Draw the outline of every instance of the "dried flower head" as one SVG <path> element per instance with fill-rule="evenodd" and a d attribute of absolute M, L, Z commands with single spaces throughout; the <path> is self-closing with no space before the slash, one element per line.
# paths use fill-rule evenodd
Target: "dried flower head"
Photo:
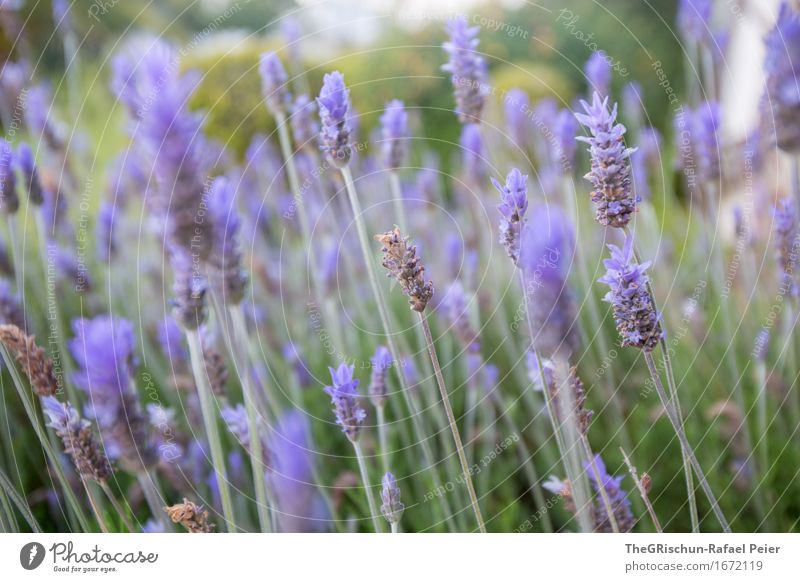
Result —
<path fill-rule="evenodd" d="M 650 265 L 650 261 L 640 264 L 634 263 L 633 238 L 628 236 L 622 249 L 614 245 L 608 245 L 612 256 L 604 261 L 607 272 L 599 281 L 607 284 L 611 289 L 603 299 L 613 306 L 616 324 L 622 340 L 622 345 L 636 347 L 649 352 L 657 346 L 663 335 L 659 316 L 654 308 L 653 301 L 647 289 L 648 278 L 646 271 Z"/>
<path fill-rule="evenodd" d="M 42 400 L 43 411 L 49 420 L 48 425 L 54 429 L 64 444 L 64 452 L 71 457 L 79 474 L 83 478 L 89 478 L 101 483 L 105 482 L 111 474 L 111 468 L 108 460 L 96 441 L 89 421 L 81 418 L 75 408 L 69 402 L 61 403 L 53 396 L 44 396 Z"/>
<path fill-rule="evenodd" d="M 501 195 L 501 202 L 498 206 L 501 215 L 500 230 L 500 241 L 504 246 L 508 255 L 517 266 L 519 258 L 521 231 L 528 205 L 527 192 L 527 175 L 524 175 L 515 167 L 507 176 L 505 186 L 493 178 L 490 180 Z"/>
<path fill-rule="evenodd" d="M 163 508 L 173 522 L 178 523 L 185 527 L 191 533 L 212 533 L 216 526 L 208 521 L 208 512 L 203 506 L 197 505 L 185 498 L 183 502 L 175 505 Z"/>
<path fill-rule="evenodd" d="M 383 245 L 384 258 L 381 264 L 389 271 L 387 276 L 396 278 L 404 293 L 410 297 L 409 301 L 412 311 L 423 312 L 434 293 L 433 284 L 429 281 L 425 281 L 425 269 L 420 259 L 416 255 L 417 250 L 415 245 L 409 245 L 408 237 L 403 238 L 399 229 L 396 225 L 393 230 L 373 237 Z"/>
<path fill-rule="evenodd" d="M 52 361 L 46 355 L 45 350 L 37 345 L 33 336 L 27 336 L 17 325 L 0 325 L 0 341 L 22 366 L 34 392 L 40 396 L 52 396 L 57 392 L 58 384 Z"/>
<path fill-rule="evenodd" d="M 366 412 L 360 404 L 360 396 L 357 389 L 359 384 L 358 380 L 353 378 L 354 367 L 343 362 L 337 369 L 329 368 L 332 379 L 332 384 L 324 388 L 325 392 L 331 397 L 337 422 L 347 437 L 352 442 L 356 442 L 359 438 L 361 429 L 366 419 Z"/>
<path fill-rule="evenodd" d="M 317 99 L 322 127 L 320 135 L 320 146 L 330 162 L 337 168 L 343 168 L 349 164 L 352 154 L 350 142 L 350 128 L 348 124 L 348 112 L 350 108 L 349 91 L 345 85 L 343 75 L 337 71 L 324 75 L 323 86 Z"/>
<path fill-rule="evenodd" d="M 596 207 L 596 218 L 601 225 L 621 228 L 627 225 L 636 209 L 636 199 L 633 193 L 631 182 L 629 157 L 634 150 L 625 146 L 624 139 L 626 129 L 623 124 L 616 123 L 617 113 L 617 104 L 609 112 L 608 97 L 601 99 L 598 93 L 594 93 L 592 105 L 582 101 L 586 114 L 575 114 L 578 121 L 591 131 L 591 137 L 578 136 L 576 140 L 588 143 L 591 156 L 591 171 L 584 177 L 593 184 L 591 198 Z"/>
<path fill-rule="evenodd" d="M 382 514 L 389 524 L 395 524 L 399 522 L 402 516 L 404 509 L 404 505 L 401 501 L 400 496 L 400 491 L 395 478 L 390 472 L 386 472 L 382 479 L 382 484 L 381 497 L 382 503 L 380 509 Z"/>
<path fill-rule="evenodd" d="M 448 63 L 442 66 L 442 70 L 450 73 L 456 102 L 456 112 L 461 123 L 479 123 L 487 96 L 486 65 L 484 60 L 476 50 L 479 43 L 477 36 L 481 27 L 469 27 L 466 17 L 457 17 L 448 22 L 447 29 L 450 39 L 442 45 L 449 58 Z"/>

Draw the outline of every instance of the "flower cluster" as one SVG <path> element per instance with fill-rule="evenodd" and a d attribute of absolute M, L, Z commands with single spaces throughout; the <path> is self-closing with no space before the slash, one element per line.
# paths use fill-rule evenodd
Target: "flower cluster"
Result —
<path fill-rule="evenodd" d="M 382 514 L 388 523 L 395 524 L 399 522 L 402 516 L 405 507 L 400 498 L 400 491 L 395 478 L 389 471 L 382 478 L 381 498 L 382 502 L 380 509 Z"/>
<path fill-rule="evenodd" d="M 504 186 L 492 177 L 492 183 L 501 195 L 501 202 L 498 206 L 501 215 L 500 230 L 500 241 L 504 246 L 508 255 L 517 266 L 519 258 L 521 231 L 523 226 L 528 205 L 527 190 L 527 176 L 523 174 L 515 167 L 507 176 Z"/>
<path fill-rule="evenodd" d="M 608 245 L 612 256 L 604 261 L 607 272 L 599 281 L 608 285 L 610 290 L 603 299 L 613 306 L 615 321 L 622 340 L 622 345 L 636 347 L 648 352 L 655 348 L 663 336 L 660 320 L 647 287 L 649 280 L 646 272 L 650 265 L 649 261 L 639 264 L 634 261 L 633 238 L 628 236 L 622 249 L 614 245 Z"/>
<path fill-rule="evenodd" d="M 479 27 L 469 27 L 465 17 L 453 18 L 448 24 L 447 29 L 450 40 L 442 44 L 444 49 L 448 53 L 449 61 L 441 68 L 445 71 L 450 73 L 456 101 L 456 112 L 461 123 L 476 123 L 480 122 L 487 95 L 486 66 L 484 59 L 477 52 Z"/>
<path fill-rule="evenodd" d="M 593 185 L 591 198 L 596 207 L 596 218 L 601 225 L 621 228 L 627 225 L 636 209 L 636 199 L 632 190 L 629 158 L 634 149 L 627 148 L 624 142 L 625 126 L 616 122 L 617 114 L 617 104 L 609 111 L 607 97 L 603 99 L 595 92 L 592 104 L 582 101 L 586 114 L 575 114 L 578 121 L 591 131 L 591 137 L 577 136 L 578 140 L 589 144 L 589 151 L 591 155 L 591 172 L 585 176 Z"/>
<path fill-rule="evenodd" d="M 317 99 L 322 127 L 320 135 L 320 146 L 330 162 L 336 167 L 341 168 L 345 167 L 349 164 L 352 154 L 350 142 L 350 128 L 348 124 L 348 112 L 350 108 L 349 91 L 340 72 L 335 71 L 325 75 L 322 89 Z"/>
<path fill-rule="evenodd" d="M 357 442 L 359 438 L 361 429 L 366 419 L 366 411 L 360 406 L 360 396 L 357 389 L 359 384 L 358 380 L 353 378 L 354 367 L 343 362 L 337 369 L 329 368 L 332 379 L 332 384 L 324 388 L 325 392 L 331 397 L 337 422 L 347 437 L 352 442 Z"/>
<path fill-rule="evenodd" d="M 592 486 L 598 496 L 594 509 L 595 524 L 594 528 L 595 532 L 609 533 L 613 531 L 612 524 L 605 503 L 601 497 L 601 489 L 604 491 L 620 533 L 629 532 L 636 523 L 631 510 L 631 504 L 626 492 L 620 486 L 624 476 L 613 477 L 608 474 L 604 463 L 599 455 L 595 455 L 593 461 L 586 461 L 584 466 Z"/>
<path fill-rule="evenodd" d="M 392 365 L 393 360 L 390 351 L 384 346 L 378 346 L 371 360 L 372 369 L 369 389 L 368 393 L 372 404 L 377 408 L 385 405 L 388 391 L 387 386 L 387 378 L 388 372 Z"/>
<path fill-rule="evenodd" d="M 281 62 L 276 53 L 272 52 L 267 52 L 260 55 L 259 72 L 261 76 L 262 84 L 262 94 L 266 102 L 269 109 L 275 114 L 285 114 L 289 109 L 291 102 L 291 95 L 288 88 L 287 82 L 288 78 L 285 70 Z"/>

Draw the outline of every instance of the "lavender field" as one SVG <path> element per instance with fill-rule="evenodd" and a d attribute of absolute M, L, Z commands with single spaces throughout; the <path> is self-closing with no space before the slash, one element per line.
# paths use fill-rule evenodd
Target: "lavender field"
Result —
<path fill-rule="evenodd" d="M 0 0 L 0 123 L 0 501 L 1 532 L 796 532 L 800 530 L 800 342 L 796 331 L 800 314 L 800 9 L 797 2 L 684 0 L 654 4 L 614 1 L 402 2 L 167 2 L 135 6 L 119 2 Z"/>

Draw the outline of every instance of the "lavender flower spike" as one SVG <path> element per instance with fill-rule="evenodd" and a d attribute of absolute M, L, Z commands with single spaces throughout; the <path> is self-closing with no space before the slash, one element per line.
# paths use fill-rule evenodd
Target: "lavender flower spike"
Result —
<path fill-rule="evenodd" d="M 766 102 L 774 123 L 776 144 L 779 148 L 790 153 L 800 153 L 800 88 L 797 83 L 800 76 L 800 13 L 785 1 L 781 6 L 776 24 L 766 38 L 766 56 L 764 65 L 766 76 Z"/>
<path fill-rule="evenodd" d="M 496 179 L 491 179 L 494 186 L 500 192 L 502 199 L 498 207 L 502 216 L 500 224 L 500 241 L 505 247 L 508 255 L 516 265 L 519 259 L 520 241 L 521 231 L 528 205 L 527 194 L 527 176 L 522 174 L 518 169 L 514 168 L 507 176 L 505 185 L 500 184 Z"/>
<path fill-rule="evenodd" d="M 633 263 L 633 238 L 628 236 L 622 249 L 614 245 L 609 245 L 612 257 L 603 261 L 608 272 L 598 281 L 608 285 L 610 290 L 603 299 L 613 306 L 616 324 L 622 340 L 622 345 L 636 347 L 649 353 L 656 347 L 663 335 L 659 316 L 655 310 L 652 299 L 647 289 L 648 278 L 646 271 L 650 265 L 650 261 L 640 264 Z"/>
<path fill-rule="evenodd" d="M 573 225 L 567 216 L 555 205 L 537 204 L 529 211 L 529 222 L 523 230 L 519 266 L 524 274 L 526 302 L 531 325 L 534 335 L 531 339 L 536 350 L 544 357 L 550 357 L 559 352 L 568 354 L 578 348 L 577 315 L 574 298 L 568 283 L 569 269 L 574 260 L 575 236 Z"/>
<path fill-rule="evenodd" d="M 96 441 L 90 423 L 86 420 L 80 418 L 76 409 L 69 403 L 61 403 L 53 396 L 44 396 L 42 400 L 43 411 L 49 420 L 48 425 L 53 428 L 64 444 L 64 452 L 71 457 L 81 478 L 88 478 L 103 484 L 110 477 L 111 469 L 108 460 Z"/>
<path fill-rule="evenodd" d="M 403 165 L 406 152 L 406 147 L 408 116 L 402 101 L 398 100 L 393 100 L 388 103 L 381 118 L 382 144 L 383 162 L 389 170 L 396 170 Z"/>
<path fill-rule="evenodd" d="M 174 274 L 173 292 L 175 296 L 173 300 L 173 316 L 177 320 L 184 330 L 195 330 L 204 322 L 207 314 L 205 297 L 207 289 L 205 278 L 201 274 L 198 267 L 194 263 L 190 254 L 183 247 L 173 246 L 170 250 L 170 259 Z"/>
<path fill-rule="evenodd" d="M 478 123 L 481 119 L 481 114 L 486 101 L 487 86 L 486 81 L 486 65 L 484 60 L 476 51 L 479 41 L 476 37 L 481 27 L 468 27 L 466 17 L 457 17 L 448 23 L 447 28 L 450 38 L 448 42 L 442 44 L 449 57 L 449 62 L 443 66 L 442 70 L 450 72 L 456 103 L 456 112 L 461 123 Z"/>
<path fill-rule="evenodd" d="M 379 407 L 384 406 L 387 400 L 387 379 L 388 371 L 391 367 L 393 362 L 391 354 L 385 346 L 378 346 L 371 360 L 372 367 L 371 380 L 369 390 L 369 394 L 370 400 L 375 407 Z"/>
<path fill-rule="evenodd" d="M 274 115 L 281 114 L 285 114 L 288 110 L 291 103 L 291 95 L 288 89 L 287 81 L 288 77 L 284 68 L 280 60 L 275 52 L 265 52 L 260 57 L 259 70 L 262 82 L 262 94 L 266 101 L 267 106 Z"/>
<path fill-rule="evenodd" d="M 358 441 L 361 429 L 366 419 L 366 411 L 360 406 L 360 396 L 357 389 L 359 384 L 358 380 L 353 378 L 354 367 L 343 362 L 337 369 L 329 368 L 332 379 L 332 385 L 324 387 L 325 392 L 331 397 L 337 422 L 349 440 L 354 444 Z"/>
<path fill-rule="evenodd" d="M 23 142 L 19 144 L 17 151 L 17 161 L 24 179 L 25 185 L 30 202 L 37 206 L 41 206 L 44 202 L 44 197 L 42 188 L 36 167 L 33 153 L 30 147 L 27 143 Z"/>
<path fill-rule="evenodd" d="M 381 497 L 382 503 L 380 508 L 382 514 L 389 524 L 393 525 L 397 524 L 400 520 L 405 507 L 400 498 L 400 491 L 395 478 L 390 472 L 387 472 L 382 479 L 382 484 Z"/>
<path fill-rule="evenodd" d="M 350 129 L 347 123 L 347 114 L 350 107 L 349 98 L 349 91 L 340 72 L 335 71 L 325 75 L 322 89 L 317 100 L 319 106 L 322 129 L 320 135 L 320 147 L 327 156 L 329 161 L 338 168 L 343 168 L 348 165 L 352 155 L 350 143 Z"/>
<path fill-rule="evenodd" d="M 711 0 L 680 0 L 678 9 L 677 22 L 682 34 L 687 38 L 696 42 L 702 41 L 709 32 L 709 23 L 712 13 L 712 4 Z"/>
<path fill-rule="evenodd" d="M 585 66 L 585 71 L 590 91 L 595 92 L 603 96 L 610 95 L 610 90 L 612 75 L 611 67 L 608 56 L 602 51 L 595 51 L 589 58 Z"/>
<path fill-rule="evenodd" d="M 585 469 L 594 490 L 601 496 L 601 489 L 604 490 L 620 533 L 626 533 L 632 530 L 635 522 L 631 509 L 631 504 L 626 492 L 621 489 L 620 485 L 624 477 L 613 477 L 608 474 L 604 463 L 599 455 L 595 455 L 593 462 L 585 461 Z M 613 531 L 605 503 L 599 498 L 594 508 L 595 520 L 595 532 L 609 533 Z M 599 482 L 595 473 L 595 468 L 599 476 Z"/>
<path fill-rule="evenodd" d="M 0 211 L 7 214 L 14 214 L 19 208 L 19 200 L 16 189 L 16 179 L 14 171 L 14 151 L 11 145 L 4 139 L 0 138 Z"/>
<path fill-rule="evenodd" d="M 242 267 L 242 261 L 239 241 L 240 219 L 235 203 L 235 185 L 225 176 L 217 176 L 211 185 L 208 205 L 209 215 L 213 223 L 212 229 L 214 244 L 208 259 L 213 279 L 224 303 L 237 306 L 243 299 L 247 283 L 247 276 Z"/>
<path fill-rule="evenodd" d="M 319 133 L 319 128 L 314 119 L 314 114 L 316 111 L 316 103 L 309 98 L 305 93 L 297 96 L 292 106 L 292 110 L 290 120 L 294 142 L 299 148 L 305 148 L 316 143 L 316 140 Z"/>
<path fill-rule="evenodd" d="M 584 177 L 593 184 L 591 198 L 596 207 L 596 218 L 601 225 L 621 228 L 627 225 L 636 209 L 636 199 L 632 191 L 629 157 L 636 149 L 626 147 L 623 139 L 626 129 L 622 124 L 616 123 L 617 113 L 617 104 L 610 112 L 608 106 L 608 97 L 603 99 L 595 92 L 591 106 L 582 100 L 586 114 L 575 114 L 578 121 L 591 131 L 592 137 L 577 136 L 576 140 L 588 143 L 591 156 L 591 172 Z"/>

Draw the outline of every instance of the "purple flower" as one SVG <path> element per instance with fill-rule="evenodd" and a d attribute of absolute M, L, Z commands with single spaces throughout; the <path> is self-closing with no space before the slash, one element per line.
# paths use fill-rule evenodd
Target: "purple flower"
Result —
<path fill-rule="evenodd" d="M 214 245 L 208 258 L 212 279 L 221 296 L 222 302 L 232 305 L 239 304 L 243 298 L 247 282 L 247 276 L 243 269 L 239 239 L 240 219 L 235 204 L 235 186 L 231 180 L 223 176 L 218 176 L 212 183 L 209 194 L 208 215 L 213 224 Z"/>
<path fill-rule="evenodd" d="M 270 489 L 274 492 L 277 509 L 277 521 L 281 532 L 327 532 L 330 517 L 327 506 L 314 481 L 313 463 L 314 445 L 309 439 L 311 433 L 307 417 L 299 410 L 293 409 L 284 413 L 278 420 L 276 429 L 269 439 L 268 448 L 271 461 L 271 470 L 268 474 Z"/>
<path fill-rule="evenodd" d="M 32 150 L 27 143 L 21 142 L 18 147 L 17 152 L 17 162 L 24 179 L 24 183 L 28 196 L 30 202 L 35 205 L 40 206 L 43 204 L 44 200 L 43 192 L 36 167 Z"/>
<path fill-rule="evenodd" d="M 752 355 L 755 359 L 762 361 L 766 360 L 767 355 L 769 348 L 770 333 L 768 328 L 762 326 L 762 328 L 757 335 L 754 344 Z"/>
<path fill-rule="evenodd" d="M 180 72 L 178 57 L 172 46 L 156 39 L 129 50 L 128 54 L 118 56 L 114 59 L 112 87 L 120 100 L 128 107 L 133 122 L 132 130 L 140 157 L 151 160 L 157 187 L 153 201 L 154 210 L 166 224 L 165 232 L 169 243 L 180 246 L 202 259 L 206 259 L 211 251 L 213 243 L 210 221 L 204 220 L 205 194 L 205 179 L 208 173 L 209 159 L 206 141 L 202 133 L 203 115 L 188 111 L 187 103 L 196 88 L 199 78 L 196 74 L 184 74 Z"/>
<path fill-rule="evenodd" d="M 640 130 L 638 137 L 638 146 L 637 151 L 650 171 L 657 174 L 661 167 L 661 160 L 662 138 L 660 132 L 656 129 L 652 127 L 645 127 Z"/>
<path fill-rule="evenodd" d="M 519 259 L 521 230 L 525 220 L 525 215 L 528 206 L 527 193 L 527 176 L 522 174 L 517 168 L 513 168 L 507 176 L 505 185 L 500 184 L 495 178 L 490 179 L 495 187 L 501 194 L 501 202 L 497 207 L 501 215 L 500 228 L 500 241 L 506 249 L 507 254 L 516 265 Z"/>
<path fill-rule="evenodd" d="M 643 124 L 643 108 L 644 96 L 641 84 L 635 81 L 631 81 L 624 86 L 622 90 L 622 111 L 626 120 L 635 128 L 640 128 Z"/>
<path fill-rule="evenodd" d="M 617 105 L 610 112 L 608 106 L 608 97 L 603 99 L 595 92 L 591 106 L 582 100 L 586 114 L 575 114 L 578 121 L 591 131 L 591 137 L 578 136 L 576 140 L 588 143 L 591 156 L 591 172 L 584 177 L 594 185 L 591 197 L 596 207 L 596 218 L 601 225 L 621 228 L 627 225 L 636 209 L 636 200 L 632 191 L 629 158 L 634 149 L 625 147 L 624 136 L 626 129 L 622 124 L 615 123 L 617 116 Z"/>
<path fill-rule="evenodd" d="M 460 281 L 456 280 L 450 285 L 445 294 L 442 307 L 446 308 L 446 315 L 459 341 L 465 349 L 474 354 L 480 352 L 480 343 L 478 335 L 470 321 L 467 298 L 463 286 Z"/>
<path fill-rule="evenodd" d="M 639 265 L 634 262 L 632 237 L 626 237 L 623 249 L 610 244 L 611 257 L 603 262 L 608 272 L 598 281 L 608 285 L 610 290 L 603 299 L 612 305 L 618 331 L 622 340 L 622 345 L 636 347 L 648 352 L 655 348 L 663 336 L 659 315 L 657 314 L 647 287 L 649 279 L 645 271 L 651 266 L 649 260 Z"/>
<path fill-rule="evenodd" d="M 0 211 L 7 214 L 15 214 L 19 208 L 19 200 L 16 189 L 16 177 L 14 172 L 15 160 L 14 151 L 11 145 L 4 139 L 0 138 Z"/>
<path fill-rule="evenodd" d="M 102 262 L 109 262 L 116 253 L 117 247 L 117 243 L 114 232 L 116 213 L 115 205 L 107 200 L 102 202 L 97 216 L 97 220 L 95 228 L 97 257 Z"/>
<path fill-rule="evenodd" d="M 193 330 L 199 328 L 206 318 L 206 305 L 205 298 L 207 287 L 205 279 L 201 273 L 197 264 L 193 261 L 192 256 L 181 247 L 174 246 L 170 250 L 170 260 L 174 275 L 173 290 L 174 295 L 173 304 L 173 316 L 185 330 Z"/>
<path fill-rule="evenodd" d="M 462 167 L 467 179 L 474 188 L 481 187 L 485 181 L 487 172 L 485 158 L 484 147 L 479 124 L 468 123 L 463 126 L 460 138 L 460 144 L 462 151 Z"/>
<path fill-rule="evenodd" d="M 541 355 L 549 357 L 558 352 L 571 352 L 578 348 L 577 317 L 573 296 L 567 282 L 570 265 L 574 259 L 575 239 L 574 229 L 569 219 L 557 206 L 538 204 L 531 208 L 528 221 L 523 229 L 519 266 L 524 273 L 526 302 L 534 335 L 531 339 L 535 348 Z"/>
<path fill-rule="evenodd" d="M 520 89 L 515 88 L 508 91 L 504 100 L 504 107 L 506 127 L 508 132 L 515 147 L 525 150 L 530 141 L 528 135 L 532 127 L 531 118 L 529 117 L 530 109 L 530 105 L 529 98 L 526 92 Z"/>
<path fill-rule="evenodd" d="M 303 148 L 313 146 L 316 142 L 319 132 L 319 127 L 314 118 L 314 114 L 316 111 L 316 103 L 309 98 L 307 94 L 301 94 L 294 101 L 291 112 L 290 123 L 292 129 L 294 142 L 297 147 Z"/>
<path fill-rule="evenodd" d="M 713 101 L 700 104 L 695 110 L 689 110 L 684 113 L 685 117 L 683 122 L 690 135 L 690 149 L 682 148 L 680 161 L 684 170 L 695 170 L 699 183 L 706 184 L 719 180 L 721 173 L 721 150 L 718 138 L 718 133 L 721 127 L 721 116 L 719 104 Z M 680 117 L 677 124 L 681 123 Z"/>
<path fill-rule="evenodd" d="M 402 101 L 394 99 L 387 104 L 381 119 L 382 148 L 383 162 L 389 170 L 396 170 L 403 165 L 406 152 L 406 142 L 408 130 L 408 115 Z"/>
<path fill-rule="evenodd" d="M 781 149 L 793 153 L 800 152 L 800 85 L 798 81 L 800 77 L 800 14 L 785 1 L 781 6 L 776 24 L 766 37 L 766 55 L 764 67 L 766 75 L 766 87 L 765 104 L 773 124 L 777 146 Z"/>
<path fill-rule="evenodd" d="M 385 346 L 378 346 L 371 360 L 372 369 L 370 385 L 368 391 L 370 400 L 375 408 L 384 406 L 387 400 L 388 389 L 387 386 L 387 376 L 393 362 L 391 354 Z"/>
<path fill-rule="evenodd" d="M 677 20 L 679 28 L 684 36 L 689 39 L 696 42 L 701 42 L 706 36 L 708 32 L 708 28 L 712 13 L 712 4 L 711 0 L 680 0 L 678 10 Z"/>
<path fill-rule="evenodd" d="M 27 330 L 26 318 L 19 297 L 12 293 L 10 285 L 5 279 L 0 279 L 0 324 L 12 324 L 23 330 Z"/>
<path fill-rule="evenodd" d="M 72 22 L 70 12 L 70 0 L 52 0 L 52 5 L 53 19 L 56 25 L 56 29 L 63 33 L 72 30 Z"/>
<path fill-rule="evenodd" d="M 49 241 L 47 247 L 47 254 L 51 259 L 60 277 L 70 282 L 78 293 L 86 293 L 91 291 L 92 285 L 85 263 L 79 261 L 75 253 L 70 249 L 62 246 L 54 241 Z"/>
<path fill-rule="evenodd" d="M 382 480 L 381 498 L 382 502 L 380 509 L 382 514 L 389 524 L 395 524 L 399 522 L 402 516 L 405 507 L 400 498 L 400 491 L 395 478 L 390 472 L 386 472 Z"/>
<path fill-rule="evenodd" d="M 341 72 L 335 71 L 325 75 L 322 89 L 317 99 L 322 127 L 320 135 L 320 147 L 332 164 L 339 168 L 347 167 L 352 155 L 352 150 L 350 144 L 350 128 L 348 124 L 348 111 L 350 107 L 349 92 L 344 82 Z"/>
<path fill-rule="evenodd" d="M 800 230 L 798 226 L 798 214 L 795 199 L 787 197 L 779 199 L 772 212 L 776 243 L 776 260 L 780 271 L 781 283 L 783 290 L 794 296 L 798 293 L 798 286 L 796 282 L 796 271 L 798 248 L 800 244 Z"/>
<path fill-rule="evenodd" d="M 222 418 L 230 432 L 244 449 L 251 453 L 251 446 L 248 415 L 245 406 L 239 403 L 232 407 L 227 405 L 222 407 L 220 413 Z M 268 433 L 266 426 L 262 423 L 257 423 L 256 431 L 261 441 L 262 458 L 260 463 L 266 463 L 268 459 L 267 449 Z"/>
<path fill-rule="evenodd" d="M 450 40 L 442 45 L 449 58 L 448 64 L 443 65 L 442 70 L 450 73 L 456 101 L 456 112 L 461 123 L 479 123 L 486 99 L 487 90 L 485 61 L 476 50 L 480 40 L 476 39 L 481 27 L 469 27 L 466 17 L 458 17 L 448 21 L 447 28 Z"/>
<path fill-rule="evenodd" d="M 337 369 L 329 368 L 332 379 L 332 385 L 324 387 L 324 391 L 331 397 L 337 422 L 347 437 L 352 442 L 357 442 L 363 425 L 366 419 L 366 411 L 360 406 L 360 396 L 357 389 L 359 384 L 358 380 L 353 378 L 354 367 L 342 362 Z"/>
<path fill-rule="evenodd" d="M 620 532 L 625 533 L 631 531 L 635 523 L 631 508 L 631 504 L 626 493 L 620 486 L 624 476 L 613 477 L 608 474 L 604 463 L 599 455 L 595 455 L 593 463 L 585 460 L 584 466 L 591 484 L 598 496 L 595 503 L 595 531 L 609 533 L 613 531 L 610 518 L 605 504 L 601 496 L 601 490 L 604 491 Z"/>
<path fill-rule="evenodd" d="M 562 109 L 558 113 L 554 121 L 553 126 L 554 141 L 553 146 L 553 162 L 557 163 L 562 174 L 568 175 L 571 171 L 575 160 L 576 148 L 575 134 L 579 131 L 577 121 L 573 113 L 567 109 Z"/>
<path fill-rule="evenodd" d="M 612 76 L 611 64 L 609 58 L 605 52 L 601 51 L 595 51 L 587 61 L 585 67 L 585 72 L 590 91 L 605 97 L 609 95 Z"/>
<path fill-rule="evenodd" d="M 282 349 L 282 354 L 287 363 L 292 367 L 299 383 L 301 387 L 307 387 L 311 385 L 313 381 L 313 377 L 310 372 L 308 363 L 303 356 L 300 348 L 294 342 L 287 342 Z"/>
<path fill-rule="evenodd" d="M 284 68 L 276 53 L 272 52 L 266 52 L 260 55 L 259 67 L 262 83 L 262 94 L 266 101 L 268 107 L 274 115 L 281 114 L 285 114 L 289 109 L 291 102 L 291 95 L 288 89 L 288 77 Z"/>
<path fill-rule="evenodd" d="M 174 318 L 166 315 L 158 327 L 158 340 L 162 350 L 167 358 L 173 365 L 177 362 L 188 362 L 189 358 L 188 352 L 184 344 L 184 334 L 180 327 Z"/>
<path fill-rule="evenodd" d="M 65 129 L 55 118 L 52 105 L 52 97 L 48 88 L 42 84 L 31 87 L 27 92 L 25 99 L 25 119 L 29 132 L 34 139 L 44 141 L 48 147 L 54 150 L 62 150 L 65 144 Z"/>
<path fill-rule="evenodd" d="M 96 441 L 90 423 L 86 420 L 81 418 L 75 408 L 69 402 L 61 403 L 53 396 L 45 396 L 41 399 L 43 411 L 48 420 L 47 426 L 52 427 L 61 439 L 64 445 L 64 452 L 70 456 L 81 478 L 89 478 L 101 483 L 105 483 L 111 474 L 111 469 L 108 460 Z"/>
<path fill-rule="evenodd" d="M 630 157 L 631 174 L 633 179 L 633 190 L 637 200 L 646 200 L 650 198 L 651 194 L 649 183 L 649 175 L 647 161 L 641 151 L 636 151 Z"/>
<path fill-rule="evenodd" d="M 110 316 L 98 316 L 92 319 L 78 319 L 73 321 L 72 328 L 75 337 L 69 341 L 69 349 L 78 367 L 72 379 L 76 386 L 87 394 L 88 399 L 86 414 L 98 424 L 109 459 L 120 459 L 124 466 L 131 470 L 139 470 L 153 460 L 152 452 L 147 446 L 146 421 L 142 413 L 132 382 L 134 359 L 135 338 L 133 325 L 128 321 L 120 318 L 114 319 Z"/>

